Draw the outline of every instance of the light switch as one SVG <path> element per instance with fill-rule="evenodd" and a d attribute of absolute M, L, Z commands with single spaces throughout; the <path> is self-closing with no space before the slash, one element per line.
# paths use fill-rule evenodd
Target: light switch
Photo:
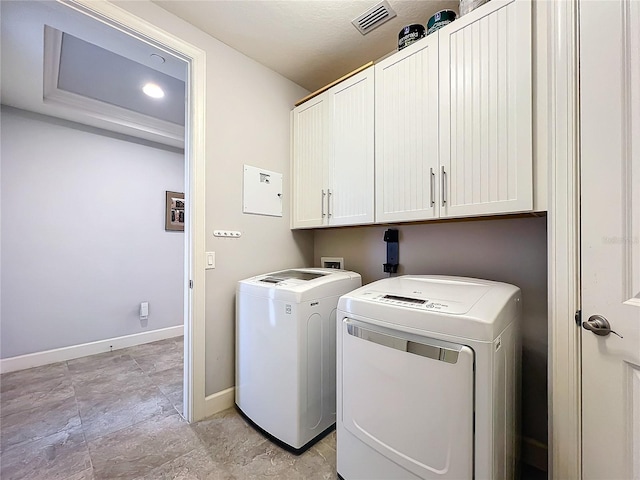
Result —
<path fill-rule="evenodd" d="M 206 264 L 205 269 L 214 269 L 215 267 L 215 252 L 206 252 Z"/>

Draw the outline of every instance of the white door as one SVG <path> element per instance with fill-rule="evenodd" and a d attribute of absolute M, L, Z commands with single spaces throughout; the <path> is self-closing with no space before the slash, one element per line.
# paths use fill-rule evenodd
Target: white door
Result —
<path fill-rule="evenodd" d="M 374 68 L 370 67 L 329 90 L 329 103 L 331 111 L 331 130 L 327 216 L 330 225 L 350 225 L 374 222 Z"/>
<path fill-rule="evenodd" d="M 432 34 L 375 65 L 375 216 L 377 222 L 423 220 L 438 217 L 438 201 L 439 191 L 437 179 L 438 171 L 438 36 Z"/>
<path fill-rule="evenodd" d="M 441 194 L 440 217 L 454 217 L 528 211 L 533 209 L 532 90 L 532 3 L 525 0 L 494 0 L 439 30 L 440 76 L 440 159 L 443 190 Z"/>
<path fill-rule="evenodd" d="M 582 454 L 584 479 L 640 479 L 640 2 L 625 0 L 582 0 L 580 4 L 580 75 L 582 231 L 582 309 L 583 327 L 591 326 L 596 332 L 582 329 L 582 411 L 583 431 Z M 620 334 L 596 335 L 606 333 L 604 319 L 608 320 L 611 329 Z"/>

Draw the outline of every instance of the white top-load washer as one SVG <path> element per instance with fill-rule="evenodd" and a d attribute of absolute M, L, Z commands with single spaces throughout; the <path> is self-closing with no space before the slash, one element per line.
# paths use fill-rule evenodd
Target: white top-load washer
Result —
<path fill-rule="evenodd" d="M 337 471 L 345 480 L 402 479 L 511 479 L 515 477 L 519 416 L 519 383 L 520 349 L 518 320 L 521 312 L 520 290 L 512 285 L 479 279 L 441 276 L 400 276 L 374 282 L 341 297 L 338 307 L 337 358 Z"/>
<path fill-rule="evenodd" d="M 293 450 L 302 451 L 320 435 L 335 425 L 336 401 L 336 307 L 340 296 L 361 286 L 361 277 L 357 273 L 334 269 L 305 268 L 280 271 L 249 278 L 238 283 L 236 298 L 236 405 L 254 424 Z"/>

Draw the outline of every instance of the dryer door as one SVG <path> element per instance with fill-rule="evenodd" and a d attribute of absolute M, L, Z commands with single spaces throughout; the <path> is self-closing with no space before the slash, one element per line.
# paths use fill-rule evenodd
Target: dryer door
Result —
<path fill-rule="evenodd" d="M 472 479 L 473 472 L 474 352 L 468 347 L 385 328 L 351 319 L 342 321 L 342 404 L 344 425 L 351 433 L 389 459 L 423 479 Z"/>

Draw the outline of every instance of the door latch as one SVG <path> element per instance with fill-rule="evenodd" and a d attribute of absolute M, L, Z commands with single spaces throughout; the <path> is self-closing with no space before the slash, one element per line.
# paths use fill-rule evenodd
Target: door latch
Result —
<path fill-rule="evenodd" d="M 599 336 L 608 336 L 611 332 L 621 338 L 624 338 L 619 334 L 612 330 L 610 324 L 606 318 L 600 315 L 592 315 L 587 321 L 583 322 L 582 326 L 586 329 Z"/>

